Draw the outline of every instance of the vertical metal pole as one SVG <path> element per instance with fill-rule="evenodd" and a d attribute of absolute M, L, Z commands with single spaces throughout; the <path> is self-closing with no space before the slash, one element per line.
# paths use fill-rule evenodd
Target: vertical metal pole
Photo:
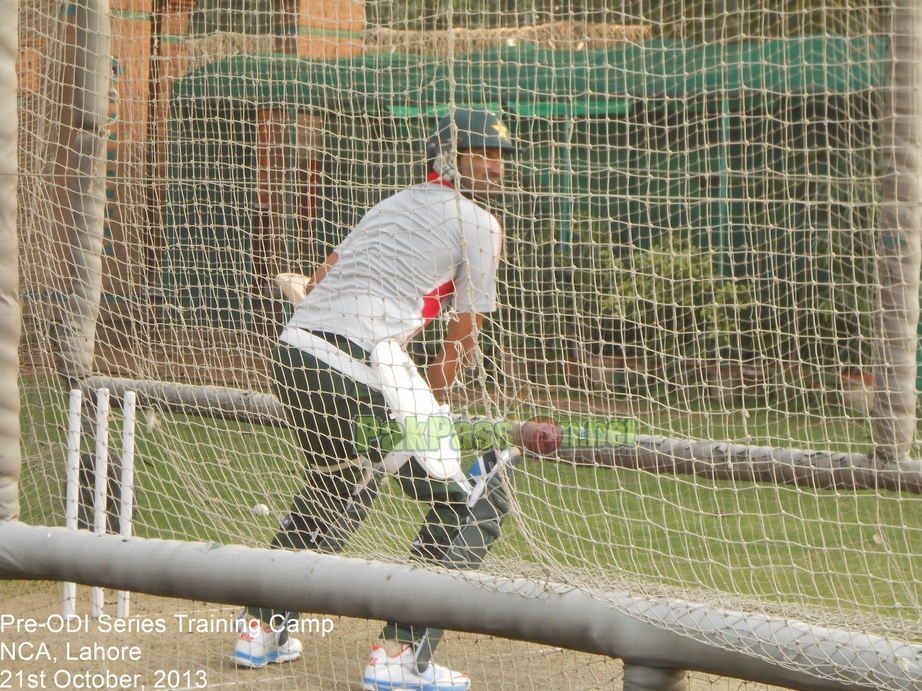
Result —
<path fill-rule="evenodd" d="M 63 87 L 64 101 L 62 124 L 71 137 L 64 143 L 67 153 L 69 240 L 72 262 L 67 308 L 62 317 L 57 348 L 57 364 L 60 375 L 72 384 L 88 376 L 92 371 L 102 283 L 102 262 L 106 198 L 105 183 L 105 161 L 112 59 L 108 0 L 72 0 L 61 5 L 67 66 Z"/>
<path fill-rule="evenodd" d="M 919 463 L 903 466 L 909 459 L 916 430 L 916 353 L 919 347 L 920 271 L 922 267 L 922 8 L 916 0 L 895 0 L 892 13 L 889 80 L 882 123 L 882 172 L 878 267 L 881 301 L 874 357 L 874 424 L 875 460 L 879 468 L 920 471 Z"/>
<path fill-rule="evenodd" d="M 17 110 L 18 2 L 0 2 L 0 395 L 0 496 L 0 521 L 18 519 L 20 514 L 19 493 L 19 481 L 21 470 L 20 433 L 19 360 L 18 350 L 21 328 L 19 294 L 19 265 L 17 224 Z"/>

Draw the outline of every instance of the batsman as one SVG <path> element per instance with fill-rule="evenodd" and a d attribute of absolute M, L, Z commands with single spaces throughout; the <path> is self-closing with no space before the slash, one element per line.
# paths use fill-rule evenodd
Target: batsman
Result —
<path fill-rule="evenodd" d="M 404 493 L 428 506 L 428 513 L 410 550 L 415 559 L 452 568 L 476 569 L 497 537 L 510 504 L 499 472 L 474 481 L 463 474 L 456 445 L 447 435 L 435 446 L 399 444 L 400 425 L 411 422 L 418 427 L 434 418 L 447 419 L 446 393 L 475 345 L 485 315 L 496 310 L 496 274 L 503 241 L 500 223 L 482 204 L 503 190 L 504 154 L 513 150 L 510 134 L 499 116 L 489 111 L 459 109 L 442 119 L 427 143 L 428 181 L 405 189 L 375 205 L 315 272 L 274 350 L 273 374 L 275 389 L 306 456 L 306 480 L 272 544 L 279 548 L 339 553 L 369 511 L 384 473 L 395 475 Z M 365 690 L 464 691 L 470 687 L 469 678 L 430 661 L 443 632 L 390 621 L 372 648 L 362 681 Z M 250 606 L 232 657 L 239 666 L 257 667 L 294 660 L 301 654 L 302 643 L 288 635 L 283 623 L 298 615 Z M 404 348 L 409 340 L 449 305 L 453 307 L 442 349 L 424 372 L 419 372 Z M 392 420 L 391 433 L 357 443 L 355 419 Z M 517 449 L 490 450 L 483 461 L 514 462 Z"/>

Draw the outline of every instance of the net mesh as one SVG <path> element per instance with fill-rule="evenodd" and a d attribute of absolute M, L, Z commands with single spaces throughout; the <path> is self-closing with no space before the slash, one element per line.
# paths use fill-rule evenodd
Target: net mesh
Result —
<path fill-rule="evenodd" d="M 580 8 L 520 0 L 485 3 L 204 0 L 110 0 L 112 64 L 105 138 L 105 198 L 99 314 L 89 334 L 94 355 L 87 375 L 271 393 L 271 351 L 293 308 L 273 279 L 283 271 L 310 275 L 375 203 L 426 177 L 426 141 L 440 115 L 462 106 L 500 111 L 517 149 L 506 163 L 505 193 L 489 202 L 503 226 L 504 247 L 498 275 L 498 309 L 487 318 L 476 355 L 448 394 L 455 415 L 560 420 L 566 448 L 592 446 L 585 431 L 610 425 L 652 437 L 863 454 L 872 451 L 874 424 L 871 354 L 877 333 L 881 134 L 891 7 L 875 0 L 823 0 L 790 7 L 774 2 L 593 2 Z M 919 497 L 894 489 L 847 490 L 665 473 L 581 461 L 562 453 L 529 457 L 511 473 L 513 513 L 482 570 L 499 576 L 548 578 L 585 589 L 677 598 L 908 640 L 922 637 Z M 74 212 L 66 192 L 72 173 L 73 11 L 57 0 L 21 1 L 19 75 L 23 445 L 22 519 L 30 524 L 63 525 L 68 384 L 60 377 L 66 315 L 74 308 Z M 304 455 L 289 427 L 216 417 L 211 409 L 177 411 L 166 398 L 141 406 L 136 437 L 134 535 L 266 547 L 303 482 Z M 449 640 L 449 657 L 495 686 L 595 688 L 621 676 L 617 663 L 470 636 Z M 350 555 L 402 563 L 426 511 L 390 480 L 345 550 Z M 336 619 L 338 637 L 312 638 L 306 677 L 278 672 L 279 686 L 345 687 L 358 672 L 337 661 L 362 660 L 377 626 Z M 239 680 L 221 657 L 228 637 L 169 638 L 150 658 L 169 659 L 175 642 L 184 666 Z M 19 613 L 40 613 L 59 606 L 58 589 L 6 584 Z M 407 345 L 417 364 L 432 362 L 450 320 L 442 316 Z M 169 620 L 193 605 L 142 598 L 136 611 Z M 695 684 L 718 689 L 728 681 L 696 677 Z M 110 433 L 117 441 L 123 419 L 115 408 Z M 205 619 L 218 611 L 194 605 Z"/>

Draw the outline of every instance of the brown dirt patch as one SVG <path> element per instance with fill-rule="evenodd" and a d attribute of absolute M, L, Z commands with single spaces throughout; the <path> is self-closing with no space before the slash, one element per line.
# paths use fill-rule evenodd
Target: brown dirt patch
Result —
<path fill-rule="evenodd" d="M 49 631 L 58 627 L 61 608 L 61 584 L 8 582 L 0 584 L 0 616 L 5 616 L 0 641 L 0 686 L 6 680 L 9 688 L 76 688 L 90 682 L 89 688 L 176 689 L 257 689 L 261 691 L 307 689 L 314 691 L 361 691 L 360 679 L 371 643 L 380 632 L 381 622 L 329 617 L 333 630 L 325 636 L 316 631 L 299 634 L 305 649 L 302 659 L 283 665 L 271 665 L 263 670 L 239 669 L 228 659 L 236 636 L 222 632 L 189 632 L 189 619 L 207 620 L 209 630 L 238 615 L 239 608 L 134 594 L 131 603 L 132 632 L 116 632 L 115 628 L 116 592 L 106 591 L 105 613 L 112 619 L 83 619 L 89 612 L 90 588 L 79 586 L 77 610 L 83 624 L 79 632 Z M 474 635 L 449 633 L 438 653 L 439 662 L 467 672 L 474 681 L 472 688 L 478 691 L 521 690 L 587 691 L 593 689 L 621 689 L 622 669 L 620 661 L 555 648 Z M 691 673 L 689 691 L 771 691 L 774 687 Z M 119 653 L 116 660 L 67 660 L 88 653 L 100 658 L 99 648 Z M 147 633 L 136 630 L 144 621 L 165 631 Z M 26 618 L 47 626 L 26 631 Z"/>

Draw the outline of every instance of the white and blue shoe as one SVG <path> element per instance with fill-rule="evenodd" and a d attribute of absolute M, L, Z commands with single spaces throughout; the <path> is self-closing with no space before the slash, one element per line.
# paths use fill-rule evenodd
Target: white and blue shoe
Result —
<path fill-rule="evenodd" d="M 375 644 L 363 677 L 363 687 L 365 691 L 467 691 L 470 687 L 470 680 L 466 674 L 455 672 L 436 664 L 430 662 L 425 672 L 418 672 L 414 652 L 411 646 L 402 646 L 400 652 L 393 656 L 388 655 L 384 646 Z"/>
<path fill-rule="evenodd" d="M 233 662 L 239 666 L 253 668 L 262 668 L 271 663 L 282 663 L 291 661 L 300 657 L 302 650 L 302 645 L 299 640 L 286 636 L 283 642 L 279 643 L 280 632 L 266 630 L 259 619 L 248 618 L 238 638 L 232 658 Z"/>

